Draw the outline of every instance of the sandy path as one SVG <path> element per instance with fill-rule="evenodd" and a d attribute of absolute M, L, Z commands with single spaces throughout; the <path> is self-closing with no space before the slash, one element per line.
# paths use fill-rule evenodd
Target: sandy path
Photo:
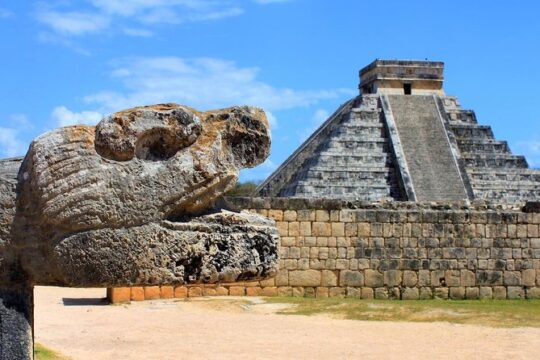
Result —
<path fill-rule="evenodd" d="M 288 316 L 273 314 L 272 305 L 256 304 L 245 306 L 234 303 L 199 300 L 187 301 L 152 301 L 113 306 L 96 305 L 105 294 L 105 289 L 67 289 L 47 287 L 36 287 L 35 332 L 36 340 L 77 360 L 81 359 L 396 359 L 540 359 L 540 329 L 521 328 L 517 329 L 502 329 L 442 323 L 418 323 L 372 322 L 330 319 L 325 317 Z"/>

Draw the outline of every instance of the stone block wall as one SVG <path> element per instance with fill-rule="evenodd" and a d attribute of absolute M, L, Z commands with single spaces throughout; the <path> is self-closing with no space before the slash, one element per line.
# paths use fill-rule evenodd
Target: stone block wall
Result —
<path fill-rule="evenodd" d="M 110 289 L 109 298 L 113 301 L 139 300 L 151 298 L 214 295 L 237 295 L 343 297 L 371 299 L 509 299 L 540 298 L 540 214 L 535 203 L 530 203 L 522 209 L 513 205 L 492 205 L 481 202 L 470 204 L 456 202 L 452 203 L 423 204 L 398 202 L 372 204 L 341 201 L 285 198 L 228 198 L 224 206 L 237 210 L 246 209 L 275 219 L 281 235 L 281 252 L 280 269 L 275 278 L 257 282 L 246 282 L 231 284 L 152 287 L 148 288 Z"/>

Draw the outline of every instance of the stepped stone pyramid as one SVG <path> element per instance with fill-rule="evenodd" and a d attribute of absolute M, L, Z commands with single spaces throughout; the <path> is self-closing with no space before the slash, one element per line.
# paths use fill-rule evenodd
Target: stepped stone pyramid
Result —
<path fill-rule="evenodd" d="M 343 104 L 267 179 L 255 190 L 258 196 L 329 198 L 373 201 L 382 200 L 413 201 L 454 201 L 480 199 L 496 202 L 523 202 L 540 198 L 540 171 L 529 169 L 525 157 L 512 154 L 507 142 L 496 140 L 490 127 L 478 124 L 474 111 L 462 109 L 456 97 L 446 96 L 443 90 L 443 62 L 377 60 L 360 70 L 360 95 Z"/>

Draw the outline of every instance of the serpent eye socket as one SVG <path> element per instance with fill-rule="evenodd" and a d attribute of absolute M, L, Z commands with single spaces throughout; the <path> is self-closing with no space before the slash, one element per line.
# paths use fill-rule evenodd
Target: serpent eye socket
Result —
<path fill-rule="evenodd" d="M 140 159 L 152 161 L 161 161 L 166 160 L 172 157 L 180 150 L 186 146 L 186 143 L 179 137 L 171 131 L 165 128 L 155 128 L 147 131 L 140 135 L 135 145 L 135 156 Z"/>
<path fill-rule="evenodd" d="M 194 143 L 202 131 L 202 126 L 198 117 L 191 109 L 175 104 L 158 104 L 134 108 L 115 113 L 105 118 L 95 128 L 95 151 L 104 158 L 116 161 L 129 161 L 135 158 L 151 161 L 162 161 L 171 158 L 180 150 Z"/>

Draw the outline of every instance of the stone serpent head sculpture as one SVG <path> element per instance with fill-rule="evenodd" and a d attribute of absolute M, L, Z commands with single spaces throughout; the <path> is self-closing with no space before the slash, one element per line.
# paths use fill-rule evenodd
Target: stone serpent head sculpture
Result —
<path fill-rule="evenodd" d="M 201 112 L 175 103 L 133 108 L 104 118 L 97 126 L 73 126 L 58 129 L 43 135 L 33 141 L 24 160 L 0 161 L 0 301 L 0 360 L 24 352 L 26 347 L 9 346 L 9 341 L 20 341 L 16 328 L 25 333 L 31 326 L 32 285 L 50 285 L 83 287 L 226 282 L 268 277 L 274 274 L 278 265 L 278 235 L 273 221 L 254 214 L 211 210 L 215 200 L 235 184 L 240 169 L 257 165 L 268 156 L 270 144 L 268 124 L 263 111 L 249 107 L 236 107 L 215 111 Z M 21 324 L 21 316 L 27 320 L 27 324 Z"/>

